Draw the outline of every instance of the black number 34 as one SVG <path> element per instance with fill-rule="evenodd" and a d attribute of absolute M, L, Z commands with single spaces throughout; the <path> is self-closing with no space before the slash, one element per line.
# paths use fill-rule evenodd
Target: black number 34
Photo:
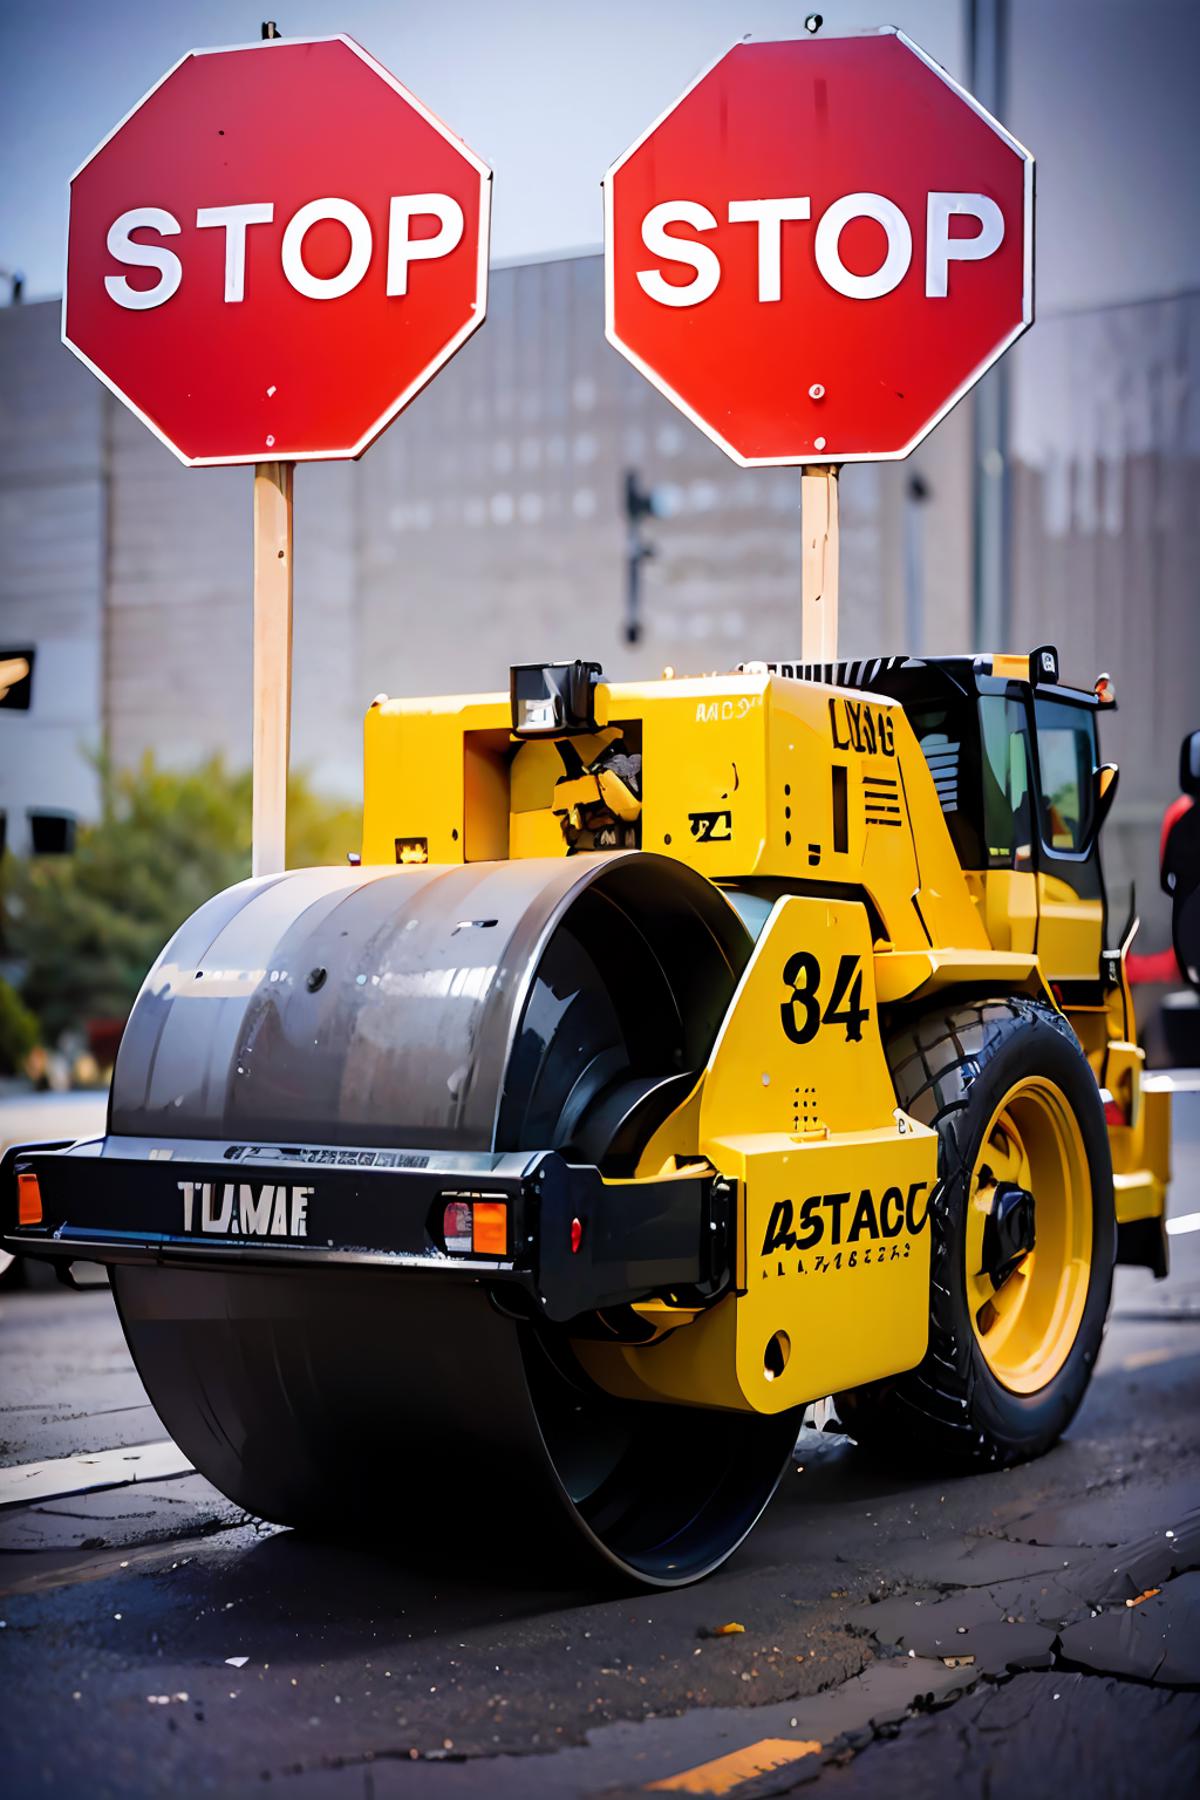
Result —
<path fill-rule="evenodd" d="M 861 1042 L 863 1023 L 870 1011 L 861 1004 L 863 979 L 859 956 L 847 953 L 841 956 L 828 1001 L 822 1012 L 820 1000 L 821 970 L 817 957 L 809 951 L 797 951 L 786 961 L 782 977 L 790 992 L 780 1008 L 783 1029 L 787 1037 L 796 1044 L 805 1044 L 815 1037 L 821 1025 L 844 1024 L 847 1041 Z"/>

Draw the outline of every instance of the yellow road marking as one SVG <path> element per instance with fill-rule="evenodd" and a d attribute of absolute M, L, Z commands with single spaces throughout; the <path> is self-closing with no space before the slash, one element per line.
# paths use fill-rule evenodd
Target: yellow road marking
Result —
<path fill-rule="evenodd" d="M 0 1599 L 18 1595 L 48 1592 L 60 1587 L 105 1580 L 119 1575 L 120 1569 L 153 1566 L 161 1563 L 190 1561 L 195 1552 L 187 1547 L 191 1540 L 176 1540 L 170 1542 L 124 1549 L 118 1548 L 103 1554 L 74 1550 L 64 1551 L 64 1561 L 60 1566 L 29 1575 L 0 1587 Z M 181 1549 L 188 1552 L 181 1556 Z"/>
<path fill-rule="evenodd" d="M 1160 1364 L 1172 1359 L 1175 1353 L 1172 1348 L 1162 1347 L 1137 1352 L 1124 1359 L 1121 1366 L 1124 1371 L 1132 1372 Z"/>
<path fill-rule="evenodd" d="M 673 1776 L 646 1784 L 648 1791 L 665 1791 L 724 1796 L 740 1784 L 821 1750 L 822 1744 L 815 1740 L 793 1740 L 767 1739 Z"/>

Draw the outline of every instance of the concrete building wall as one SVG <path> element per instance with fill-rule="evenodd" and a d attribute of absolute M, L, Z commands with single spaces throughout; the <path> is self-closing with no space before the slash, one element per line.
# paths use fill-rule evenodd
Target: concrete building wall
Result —
<path fill-rule="evenodd" d="M 1102 721 L 1103 752 L 1123 771 L 1106 843 L 1110 887 L 1116 907 L 1126 908 L 1131 880 L 1145 927 L 1141 947 L 1159 948 L 1169 940 L 1169 906 L 1158 885 L 1158 843 L 1163 809 L 1175 795 L 1180 739 L 1200 722 L 1200 293 L 1043 319 L 1013 354 L 1013 642 L 1058 642 L 1066 677 L 1085 684 L 1103 669 L 1115 678 L 1119 710 Z"/>
<path fill-rule="evenodd" d="M 0 650 L 36 648 L 30 711 L 0 710 L 0 809 L 5 813 L 8 844 L 20 853 L 28 848 L 27 814 L 31 809 L 87 814 L 95 806 L 96 782 L 86 756 L 98 750 L 101 734 L 103 670 L 103 607 L 106 534 L 104 396 L 97 382 L 58 345 L 56 306 L 6 309 L 0 334 Z"/>
<path fill-rule="evenodd" d="M 111 483 L 106 706 L 110 751 L 117 765 L 133 764 L 147 747 L 179 766 L 193 763 L 216 748 L 238 763 L 247 761 L 250 645 L 248 475 L 238 470 L 187 471 L 129 411 L 111 403 Z"/>
<path fill-rule="evenodd" d="M 511 661 L 577 655 L 600 659 L 613 676 L 727 668 L 745 657 L 795 657 L 799 647 L 800 546 L 797 471 L 738 470 L 604 343 L 601 258 L 580 256 L 495 270 L 488 325 L 357 465 L 302 466 L 297 475 L 294 756 L 330 794 L 358 796 L 361 716 L 373 694 L 502 688 Z M 80 750 L 107 740 L 119 764 L 149 749 L 180 765 L 217 750 L 238 766 L 250 756 L 250 471 L 187 471 L 58 344 L 55 306 L 0 311 L 0 645 L 38 644 L 34 711 L 0 714 L 0 802 L 16 822 L 32 804 L 90 809 L 95 789 Z M 1148 946 L 1166 942 L 1167 910 L 1156 884 L 1157 821 L 1173 792 L 1178 738 L 1199 720 L 1200 612 L 1196 605 L 1200 462 L 1195 373 L 1200 364 L 1200 295 L 1043 319 L 1009 358 L 1014 411 L 1012 648 L 1057 639 L 1069 677 L 1088 682 L 1103 666 L 1116 676 L 1121 710 L 1106 722 L 1105 751 L 1124 765 L 1109 854 L 1116 889 L 1135 873 Z M 844 654 L 973 650 L 970 403 L 966 402 L 906 464 L 848 467 L 842 478 L 841 642 Z M 648 521 L 642 642 L 625 643 L 623 476 L 629 467 L 663 499 L 667 516 Z"/>
<path fill-rule="evenodd" d="M 789 656 L 798 652 L 800 601 L 799 471 L 738 469 L 603 340 L 603 260 L 587 256 L 502 269 L 494 274 L 487 326 L 361 463 L 363 646 L 372 682 L 392 692 L 502 686 L 509 662 L 547 656 L 593 656 L 615 676 L 655 674 L 665 663 L 686 670 L 727 668 L 747 656 Z M 964 648 L 969 627 L 969 415 L 961 410 L 905 465 L 849 468 L 842 477 L 842 636 L 849 654 L 902 647 L 905 636 L 905 496 L 915 474 L 922 474 L 932 496 L 920 509 L 930 647 Z M 644 569 L 642 643 L 624 642 L 624 471 L 631 467 L 662 498 L 668 513 L 646 527 L 657 554 Z"/>
<path fill-rule="evenodd" d="M 111 753 L 118 764 L 132 763 L 149 747 L 162 759 L 184 767 L 217 750 L 235 767 L 249 763 L 251 750 L 251 619 L 252 475 L 249 469 L 186 470 L 127 410 L 105 395 L 111 435 L 111 520 L 108 593 L 107 720 Z M 342 465 L 301 469 L 297 481 L 293 755 L 331 793 L 354 793 L 358 783 L 358 730 L 364 703 L 357 692 L 357 582 L 352 501 L 354 471 Z"/>

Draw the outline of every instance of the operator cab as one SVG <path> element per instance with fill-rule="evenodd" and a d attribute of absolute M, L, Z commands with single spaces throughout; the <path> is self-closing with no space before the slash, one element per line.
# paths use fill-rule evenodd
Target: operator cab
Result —
<path fill-rule="evenodd" d="M 1098 712 L 1116 706 L 1112 682 L 1102 675 L 1091 692 L 1067 686 L 1060 679 L 1057 650 L 1047 644 L 1028 654 L 918 659 L 895 657 L 825 665 L 766 665 L 774 671 L 888 695 L 903 707 L 928 763 L 949 832 L 995 948 L 1038 953 L 1047 975 L 1060 989 L 1081 997 L 1102 979 L 1102 954 L 1106 945 L 1107 903 L 1098 849 L 1100 828 L 1115 796 L 1117 767 L 1100 761 L 1097 724 Z"/>

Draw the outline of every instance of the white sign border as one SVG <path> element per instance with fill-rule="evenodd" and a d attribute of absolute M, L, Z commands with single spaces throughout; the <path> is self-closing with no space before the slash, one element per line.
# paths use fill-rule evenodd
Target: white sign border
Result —
<path fill-rule="evenodd" d="M 622 167 L 703 80 L 733 51 L 750 42 L 818 42 L 813 36 L 766 40 L 739 37 L 701 70 L 683 91 L 611 165 L 602 180 L 604 219 L 605 334 L 607 341 L 665 397 L 740 467 L 790 467 L 904 460 L 923 441 L 1034 321 L 1034 248 L 1035 158 L 976 98 L 898 27 L 884 25 L 822 36 L 820 42 L 859 37 L 894 36 L 958 96 L 1022 159 L 1024 166 L 1024 229 L 1022 318 L 984 361 L 972 370 L 935 415 L 900 449 L 881 452 L 836 453 L 831 451 L 756 457 L 743 455 L 618 336 L 615 323 L 615 273 L 613 265 L 613 179 Z"/>
<path fill-rule="evenodd" d="M 357 459 L 471 336 L 486 319 L 490 241 L 492 170 L 480 157 L 352 37 L 339 33 L 320 36 L 288 37 L 190 50 L 180 57 L 125 114 L 75 170 L 68 184 L 69 194 L 75 180 L 154 93 L 193 57 L 332 43 L 342 43 L 392 89 L 431 127 L 458 151 L 480 177 L 479 224 L 475 298 L 471 317 L 352 447 L 334 450 L 288 452 L 277 447 L 218 457 L 189 457 L 69 335 L 68 320 L 70 216 L 69 211 L 61 314 L 61 342 L 187 467 L 245 466 L 265 461 L 310 462 Z"/>

